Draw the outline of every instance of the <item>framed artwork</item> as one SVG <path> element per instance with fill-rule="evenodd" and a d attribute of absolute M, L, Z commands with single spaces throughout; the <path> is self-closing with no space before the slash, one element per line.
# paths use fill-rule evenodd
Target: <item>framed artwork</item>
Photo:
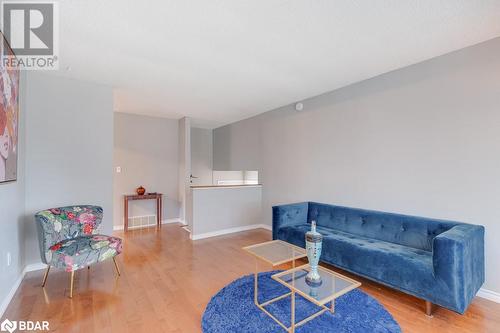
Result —
<path fill-rule="evenodd" d="M 13 181 L 17 180 L 18 144 L 19 101 L 19 80 L 20 72 L 19 68 L 7 67 L 6 59 L 10 58 L 15 56 L 3 34 L 0 32 L 1 43 L 0 66 L 0 183 L 5 182 Z"/>

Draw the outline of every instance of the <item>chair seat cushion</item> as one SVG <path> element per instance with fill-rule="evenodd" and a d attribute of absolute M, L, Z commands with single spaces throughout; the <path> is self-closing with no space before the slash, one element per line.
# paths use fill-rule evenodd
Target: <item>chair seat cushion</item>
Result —
<path fill-rule="evenodd" d="M 327 262 L 361 275 L 408 292 L 414 294 L 417 290 L 425 294 L 433 290 L 437 282 L 433 275 L 432 252 L 375 239 L 368 238 L 333 229 L 318 226 L 317 230 L 323 235 L 323 251 L 320 260 Z M 282 227 L 278 232 L 278 239 L 284 239 L 301 247 L 305 246 L 305 234 L 310 228 L 310 224 L 304 224 L 291 227 Z"/>
<path fill-rule="evenodd" d="M 53 267 L 64 269 L 69 272 L 85 267 L 94 263 L 106 260 L 119 254 L 122 250 L 122 241 L 120 238 L 103 235 L 91 235 L 87 236 L 82 236 L 71 239 L 67 239 L 52 245 L 49 249 L 48 253 L 51 257 L 49 265 Z"/>

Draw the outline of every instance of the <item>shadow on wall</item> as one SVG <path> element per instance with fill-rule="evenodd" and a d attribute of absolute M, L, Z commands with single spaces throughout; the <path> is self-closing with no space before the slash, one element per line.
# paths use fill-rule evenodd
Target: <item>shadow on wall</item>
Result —
<path fill-rule="evenodd" d="M 24 215 L 20 215 L 17 221 L 18 227 L 19 233 L 18 231 L 18 236 L 19 252 L 19 256 L 17 260 L 19 266 L 22 270 L 24 264 L 26 263 L 25 243 L 26 235 L 26 218 Z"/>
<path fill-rule="evenodd" d="M 36 227 L 35 220 L 34 216 L 36 212 L 31 213 L 33 214 L 25 214 L 22 221 L 25 240 L 25 265 L 35 264 L 41 262 L 40 251 L 37 232 Z"/>
<path fill-rule="evenodd" d="M 178 218 L 180 215 L 181 204 L 179 201 L 165 197 L 163 199 L 163 218 L 165 219 L 169 219 Z"/>

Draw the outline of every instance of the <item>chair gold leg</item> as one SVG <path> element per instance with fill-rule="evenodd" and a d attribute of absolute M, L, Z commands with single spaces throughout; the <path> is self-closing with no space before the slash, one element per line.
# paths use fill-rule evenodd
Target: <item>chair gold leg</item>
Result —
<path fill-rule="evenodd" d="M 48 276 L 50 270 L 50 266 L 48 266 L 46 271 L 45 272 L 42 284 L 42 287 L 45 287 Z"/>
<path fill-rule="evenodd" d="M 71 299 L 73 296 L 74 280 L 74 275 L 75 271 L 71 271 L 70 276 L 70 291 L 69 298 Z"/>
<path fill-rule="evenodd" d="M 115 259 L 115 257 L 112 258 L 115 266 L 116 271 L 118 275 L 118 276 L 122 276 L 121 275 L 119 268 Z"/>

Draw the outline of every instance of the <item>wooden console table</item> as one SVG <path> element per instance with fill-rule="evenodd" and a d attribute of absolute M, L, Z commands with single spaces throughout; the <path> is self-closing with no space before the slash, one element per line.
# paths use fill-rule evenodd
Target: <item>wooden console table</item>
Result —
<path fill-rule="evenodd" d="M 152 199 L 156 200 L 157 223 L 157 227 L 161 229 L 162 213 L 162 193 L 154 193 L 156 194 L 133 195 L 124 195 L 124 230 L 128 232 L 128 209 L 129 201 L 134 200 L 145 200 Z"/>

